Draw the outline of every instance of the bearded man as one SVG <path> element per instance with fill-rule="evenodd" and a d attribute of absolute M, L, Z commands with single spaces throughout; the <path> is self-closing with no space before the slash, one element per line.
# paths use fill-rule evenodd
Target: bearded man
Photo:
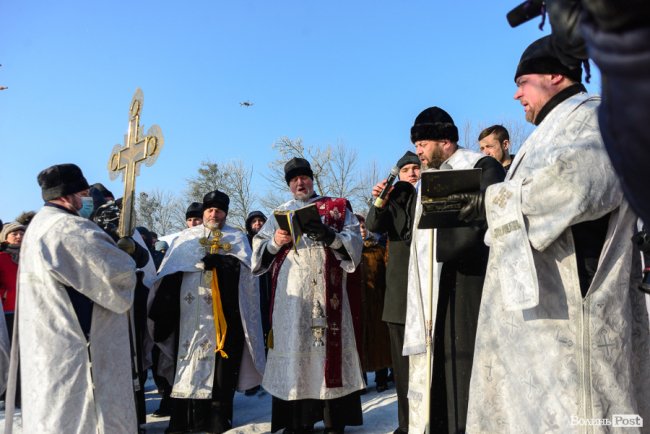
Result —
<path fill-rule="evenodd" d="M 483 242 L 486 225 L 481 223 L 463 227 L 432 229 L 418 229 L 422 212 L 420 184 L 418 186 L 409 267 L 407 308 L 403 354 L 409 356 L 409 431 L 423 432 L 428 411 L 431 433 L 461 433 L 465 431 L 470 379 L 476 330 L 483 284 L 489 251 Z M 411 140 L 425 171 L 467 169 L 478 168 L 482 170 L 480 188 L 483 192 L 489 185 L 503 180 L 505 173 L 500 163 L 491 157 L 458 146 L 458 131 L 450 115 L 439 107 L 431 107 L 418 114 L 411 130 Z M 427 339 L 433 339 L 432 385 L 426 383 L 427 371 L 432 367 L 427 365 L 426 348 Z M 430 394 L 429 408 L 423 408 L 425 394 Z M 427 334 L 427 322 L 433 326 L 432 337 Z"/>
<path fill-rule="evenodd" d="M 347 288 L 347 275 L 355 270 L 360 261 L 362 246 L 359 224 L 346 199 L 322 197 L 314 193 L 313 180 L 314 175 L 308 160 L 293 157 L 284 167 L 286 181 L 294 198 L 280 206 L 277 211 L 295 210 L 314 203 L 321 218 L 304 227 L 306 235 L 293 243 L 291 234 L 279 228 L 275 218 L 268 221 L 253 239 L 253 270 L 258 275 L 270 270 L 272 283 L 272 328 L 270 332 L 267 368 L 262 385 L 273 397 L 272 432 L 286 427 L 284 433 L 310 433 L 316 421 L 324 420 L 326 433 L 342 433 L 346 425 L 360 425 L 362 421 L 360 397 L 357 392 L 365 387 L 356 346 Z"/>
<path fill-rule="evenodd" d="M 645 296 L 637 289 L 641 276 L 640 258 L 631 239 L 635 232 L 636 217 L 625 200 L 598 128 L 597 113 L 601 97 L 588 95 L 581 81 L 582 69 L 577 59 L 570 68 L 555 55 L 549 36 L 532 43 L 522 55 L 514 77 L 517 89 L 513 97 L 523 105 L 526 119 L 537 127 L 521 147 L 504 182 L 491 186 L 482 194 L 465 194 L 466 206 L 461 212 L 469 221 L 487 221 L 489 228 L 485 238 L 491 248 L 477 335 L 469 403 L 468 431 L 475 433 L 508 432 L 528 433 L 551 432 L 573 432 L 594 421 L 611 421 L 617 415 L 635 415 L 647 421 L 650 416 L 650 341 Z"/>
<path fill-rule="evenodd" d="M 202 224 L 185 229 L 173 241 L 161 265 L 149 316 L 154 322 L 153 333 L 155 341 L 159 343 L 163 357 L 176 361 L 174 369 L 163 372 L 173 386 L 171 394 L 171 415 L 168 433 L 196 432 L 221 433 L 232 428 L 234 390 L 244 391 L 259 384 L 264 370 L 265 360 L 259 310 L 259 297 L 250 269 L 250 248 L 243 232 L 226 225 L 230 197 L 217 189 L 203 196 Z"/>

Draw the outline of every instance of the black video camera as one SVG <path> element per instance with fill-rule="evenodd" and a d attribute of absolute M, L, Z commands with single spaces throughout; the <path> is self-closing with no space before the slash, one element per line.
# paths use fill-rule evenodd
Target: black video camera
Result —
<path fill-rule="evenodd" d="M 526 0 L 511 10 L 506 17 L 511 27 L 516 27 L 532 19 L 545 13 L 546 7 L 546 2 L 543 0 Z"/>
<path fill-rule="evenodd" d="M 116 241 L 119 239 L 118 232 L 120 213 L 120 209 L 119 204 L 115 201 L 110 201 L 99 207 L 95 212 L 92 220 Z"/>

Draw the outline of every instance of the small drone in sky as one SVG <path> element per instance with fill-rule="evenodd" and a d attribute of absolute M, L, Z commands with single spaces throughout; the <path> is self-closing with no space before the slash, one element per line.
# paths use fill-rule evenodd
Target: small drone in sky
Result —
<path fill-rule="evenodd" d="M 240 106 L 245 107 L 250 107 L 254 105 L 254 103 L 250 101 L 247 100 L 247 101 L 240 102 Z"/>

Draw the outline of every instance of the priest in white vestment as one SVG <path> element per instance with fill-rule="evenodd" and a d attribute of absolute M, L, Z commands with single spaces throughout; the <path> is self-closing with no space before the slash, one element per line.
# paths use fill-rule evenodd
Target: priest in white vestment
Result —
<path fill-rule="evenodd" d="M 477 323 L 488 256 L 488 249 L 482 240 L 487 226 L 483 223 L 466 225 L 459 221 L 452 227 L 432 229 L 418 228 L 422 215 L 422 181 L 416 185 L 414 218 L 410 249 L 405 330 L 403 354 L 409 357 L 409 432 L 423 432 L 428 421 L 431 432 L 455 434 L 465 431 L 470 379 Z M 458 131 L 451 116 L 440 107 L 429 107 L 418 115 L 411 130 L 411 139 L 423 167 L 422 176 L 430 171 L 445 170 L 481 169 L 479 190 L 484 191 L 492 184 L 503 181 L 506 172 L 498 160 L 458 146 Z M 431 321 L 432 363 L 428 366 L 426 350 L 427 336 L 426 324 Z M 431 374 L 430 385 L 426 380 L 428 370 Z"/>
<path fill-rule="evenodd" d="M 263 386 L 273 397 L 272 432 L 284 427 L 287 433 L 310 433 L 315 422 L 323 418 L 327 433 L 342 433 L 345 426 L 362 424 L 360 399 L 357 392 L 365 387 L 363 380 L 357 351 L 347 290 L 347 274 L 353 272 L 360 261 L 362 246 L 359 224 L 346 199 L 321 197 L 314 193 L 312 169 L 308 161 L 301 158 L 294 158 L 285 164 L 285 178 L 295 199 L 280 206 L 278 210 L 293 210 L 315 203 L 322 220 L 306 228 L 308 236 L 302 236 L 294 247 L 290 233 L 279 228 L 275 218 L 270 218 L 253 240 L 253 272 L 258 275 L 268 271 L 272 273 L 271 330 L 269 334 L 268 357 Z M 324 326 L 323 337 L 318 337 L 314 327 Z"/>
<path fill-rule="evenodd" d="M 250 267 L 251 250 L 245 233 L 226 224 L 230 199 L 225 193 L 216 190 L 205 195 L 202 205 L 202 224 L 185 229 L 173 241 L 160 267 L 158 278 L 152 291 L 149 316 L 153 321 L 153 335 L 162 352 L 159 367 L 167 365 L 167 372 L 162 372 L 173 386 L 171 393 L 171 415 L 168 433 L 196 432 L 221 433 L 232 428 L 234 390 L 244 391 L 260 384 L 264 370 L 265 360 L 258 291 Z"/>
<path fill-rule="evenodd" d="M 38 176 L 45 205 L 31 221 L 22 244 L 17 307 L 17 334 L 19 342 L 22 396 L 22 433 L 134 433 L 138 432 L 133 388 L 127 311 L 131 307 L 136 281 L 136 262 L 116 245 L 112 238 L 95 224 L 77 213 L 82 208 L 82 197 L 88 195 L 88 185 L 79 168 L 72 164 L 62 164 L 45 169 Z M 146 250 L 135 248 L 146 259 Z M 8 415 L 7 424 L 13 419 Z"/>
<path fill-rule="evenodd" d="M 580 62 L 570 65 L 562 64 L 552 48 L 549 36 L 530 44 L 522 56 L 515 77 L 517 88 L 515 98 L 523 105 L 527 120 L 537 126 L 518 152 L 504 182 L 491 186 L 483 197 L 468 197 L 465 213 L 469 219 L 486 218 L 489 226 L 486 238 L 491 248 L 476 340 L 475 361 L 471 379 L 468 433 L 572 433 L 647 432 L 650 413 L 650 340 L 644 294 L 637 289 L 641 274 L 639 255 L 632 243 L 636 218 L 625 201 L 599 132 L 597 114 L 600 98 L 588 95 L 582 85 Z M 625 429 L 615 428 L 616 415 L 630 415 L 629 422 L 640 416 L 646 426 L 627 425 Z"/>

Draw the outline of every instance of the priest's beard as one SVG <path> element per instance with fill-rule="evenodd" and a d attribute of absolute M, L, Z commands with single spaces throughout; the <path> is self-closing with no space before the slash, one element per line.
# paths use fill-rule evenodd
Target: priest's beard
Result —
<path fill-rule="evenodd" d="M 293 195 L 295 200 L 303 201 L 307 201 L 313 196 L 314 192 L 312 189 L 311 191 L 301 192 L 297 192 Z"/>
<path fill-rule="evenodd" d="M 438 152 L 434 151 L 433 155 L 431 157 L 428 162 L 424 164 L 424 168 L 427 169 L 440 169 L 440 165 L 441 167 L 443 162 L 444 163 L 446 159 L 442 156 L 442 152 Z"/>
<path fill-rule="evenodd" d="M 424 169 L 439 169 L 442 164 L 446 159 L 443 155 L 442 150 L 438 148 L 433 148 L 432 153 L 427 160 L 427 163 L 424 164 Z"/>
<path fill-rule="evenodd" d="M 209 229 L 211 230 L 220 229 L 223 227 L 224 222 L 219 222 L 219 223 L 215 221 L 205 221 L 204 219 L 204 226 Z"/>

